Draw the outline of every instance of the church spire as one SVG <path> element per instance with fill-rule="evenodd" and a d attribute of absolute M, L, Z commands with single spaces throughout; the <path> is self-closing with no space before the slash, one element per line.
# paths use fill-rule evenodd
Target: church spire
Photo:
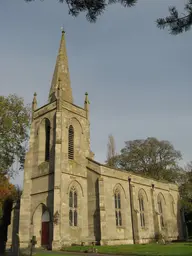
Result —
<path fill-rule="evenodd" d="M 54 72 L 51 85 L 49 96 L 49 102 L 56 100 L 56 96 L 58 84 L 58 81 L 60 81 L 61 99 L 62 99 L 71 103 L 73 103 L 72 92 L 71 86 L 70 83 L 70 78 L 69 71 L 67 54 L 65 40 L 65 33 L 63 29 L 61 39 L 60 46 L 57 58 Z"/>

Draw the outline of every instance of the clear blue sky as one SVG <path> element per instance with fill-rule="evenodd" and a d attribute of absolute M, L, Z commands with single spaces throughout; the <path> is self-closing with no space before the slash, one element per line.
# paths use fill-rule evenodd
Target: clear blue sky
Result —
<path fill-rule="evenodd" d="M 172 36 L 165 30 L 159 30 L 155 24 L 156 18 L 163 17 L 168 14 L 168 6 L 175 4 L 181 10 L 185 1 L 175 0 L 142 0 L 133 8 L 126 9 L 119 5 L 110 6 L 107 10 L 98 20 L 96 24 L 91 24 L 87 22 L 84 15 L 74 18 L 68 15 L 67 5 L 51 0 L 42 1 L 37 0 L 27 5 L 23 0 L 1 0 L 0 7 L 0 86 L 2 95 L 7 95 L 11 93 L 15 93 L 25 98 L 26 103 L 31 103 L 34 91 L 37 91 L 39 107 L 48 101 L 47 100 L 61 34 L 60 27 L 64 26 L 66 33 L 67 46 L 72 86 L 75 103 L 83 106 L 85 91 L 89 92 L 90 101 L 91 131 L 91 147 L 96 156 L 96 160 L 104 162 L 106 157 L 106 146 L 110 132 L 114 135 L 118 151 L 125 145 L 123 141 L 144 138 L 151 136 L 171 141 L 176 149 L 182 150 L 183 158 L 182 164 L 192 160 L 192 102 L 191 98 L 192 92 L 192 60 L 191 55 L 192 31 L 178 36 Z M 16 178 L 15 183 L 22 183 L 22 174 Z"/>

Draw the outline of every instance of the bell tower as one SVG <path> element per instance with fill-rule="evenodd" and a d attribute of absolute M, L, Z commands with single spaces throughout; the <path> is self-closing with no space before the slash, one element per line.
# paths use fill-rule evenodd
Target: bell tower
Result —
<path fill-rule="evenodd" d="M 29 150 L 26 155 L 24 170 L 24 180 L 20 211 L 20 227 L 19 231 L 21 247 L 27 247 L 32 236 L 36 236 L 37 242 L 37 247 L 43 246 L 47 248 L 59 248 L 64 244 L 70 244 L 72 240 L 86 239 L 88 235 L 87 211 L 82 212 L 83 206 L 87 204 L 87 157 L 91 157 L 90 144 L 89 102 L 87 92 L 85 96 L 84 107 L 76 106 L 73 102 L 68 63 L 65 39 L 65 32 L 62 30 L 61 40 L 56 62 L 47 104 L 39 108 L 37 105 L 37 95 L 35 92 L 32 104 L 32 117 L 29 146 Z M 72 187 L 77 200 L 76 208 L 71 209 L 69 202 L 69 192 Z"/>

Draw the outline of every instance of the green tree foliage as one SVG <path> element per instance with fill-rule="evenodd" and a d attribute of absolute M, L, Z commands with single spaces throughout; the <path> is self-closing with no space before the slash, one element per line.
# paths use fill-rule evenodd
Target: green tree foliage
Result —
<path fill-rule="evenodd" d="M 5 201 L 9 198 L 14 200 L 15 199 L 17 195 L 17 191 L 15 186 L 14 185 L 10 183 L 9 178 L 8 178 L 4 175 L 0 175 L 0 223 L 1 225 L 1 220 L 3 212 L 3 205 Z"/>
<path fill-rule="evenodd" d="M 180 186 L 180 190 L 181 200 L 186 212 L 192 212 L 192 162 L 191 162 L 187 165 L 185 173 L 183 174 L 183 178 L 182 182 Z"/>
<path fill-rule="evenodd" d="M 7 174 L 10 176 L 14 174 L 11 168 L 15 161 L 18 161 L 20 165 L 20 168 L 23 168 L 25 152 L 26 152 L 26 143 L 28 139 L 29 133 L 28 135 L 29 130 L 30 120 L 30 112 L 28 106 L 25 106 L 23 99 L 15 95 L 9 95 L 8 97 L 0 96 L 0 174 L 3 175 Z"/>
<path fill-rule="evenodd" d="M 120 154 L 114 157 L 113 161 L 116 168 L 119 168 L 124 170 L 133 172 L 137 174 L 153 178 L 159 180 L 165 180 L 171 182 L 176 182 L 178 179 L 182 169 L 178 166 L 178 162 L 181 158 L 181 154 L 179 151 L 175 150 L 173 146 L 170 142 L 166 141 L 160 141 L 155 138 L 150 137 L 145 140 L 137 140 L 129 141 L 125 142 L 125 147 L 122 149 Z"/>
<path fill-rule="evenodd" d="M 125 7 L 130 7 L 135 5 L 138 0 L 58 0 L 58 2 L 67 4 L 69 10 L 69 14 L 76 17 L 77 16 L 82 12 L 86 12 L 86 17 L 90 22 L 94 22 L 98 19 L 96 18 L 103 13 L 107 6 L 112 4 L 119 3 Z M 31 2 L 35 0 L 33 0 L 24 0 L 27 2 Z"/>
<path fill-rule="evenodd" d="M 69 14 L 76 17 L 78 14 L 82 12 L 86 12 L 86 18 L 91 22 L 96 22 L 98 16 L 102 14 L 108 6 L 112 4 L 119 3 L 123 6 L 126 7 L 133 7 L 139 1 L 137 0 L 57 0 L 58 2 L 67 4 L 69 10 Z M 176 35 L 185 31 L 187 31 L 191 28 L 192 24 L 192 0 L 188 0 L 184 7 L 185 14 L 180 15 L 177 10 L 176 7 L 169 7 L 169 11 L 170 15 L 165 18 L 161 18 L 157 19 L 157 26 L 162 29 L 167 28 L 169 29 L 170 33 Z M 24 0 L 27 2 L 31 2 L 36 0 Z"/>
<path fill-rule="evenodd" d="M 169 7 L 169 11 L 170 15 L 165 18 L 160 18 L 157 20 L 157 24 L 159 28 L 164 29 L 164 28 L 168 28 L 171 34 L 176 35 L 182 33 L 182 32 L 190 30 L 190 29 L 192 25 L 192 0 L 188 0 L 184 7 L 184 9 L 185 13 L 181 15 L 179 14 L 177 9 L 175 8 L 177 7 Z"/>

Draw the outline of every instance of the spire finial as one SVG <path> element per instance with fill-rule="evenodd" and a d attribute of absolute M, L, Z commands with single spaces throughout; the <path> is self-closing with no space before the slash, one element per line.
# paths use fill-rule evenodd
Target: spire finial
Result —
<path fill-rule="evenodd" d="M 62 34 L 65 33 L 64 27 L 61 27 Z"/>
<path fill-rule="evenodd" d="M 88 94 L 86 91 L 85 95 L 84 108 L 87 114 L 86 115 L 88 119 L 89 117 L 89 105 L 90 103 L 88 98 Z"/>
<path fill-rule="evenodd" d="M 32 103 L 32 121 L 33 119 L 34 112 L 37 108 L 37 99 L 36 98 L 37 94 L 35 91 Z"/>
<path fill-rule="evenodd" d="M 37 98 L 36 100 L 37 93 L 35 91 L 33 99 L 33 105 L 37 104 Z"/>
<path fill-rule="evenodd" d="M 86 92 L 85 95 L 85 102 L 83 103 L 87 104 L 91 104 L 90 103 L 88 99 L 88 92 Z"/>

